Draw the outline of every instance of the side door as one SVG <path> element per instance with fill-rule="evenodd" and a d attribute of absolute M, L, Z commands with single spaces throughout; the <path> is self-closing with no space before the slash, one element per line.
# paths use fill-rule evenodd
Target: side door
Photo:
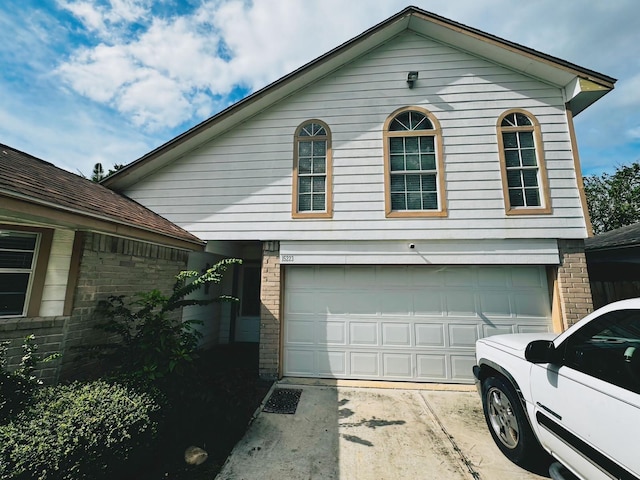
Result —
<path fill-rule="evenodd" d="M 531 420 L 541 442 L 563 463 L 585 479 L 640 479 L 640 455 L 638 449 L 640 442 L 640 310 L 619 310 L 606 313 L 588 323 L 557 346 L 561 360 L 556 364 L 535 364 L 531 371 L 530 383 L 533 402 Z"/>

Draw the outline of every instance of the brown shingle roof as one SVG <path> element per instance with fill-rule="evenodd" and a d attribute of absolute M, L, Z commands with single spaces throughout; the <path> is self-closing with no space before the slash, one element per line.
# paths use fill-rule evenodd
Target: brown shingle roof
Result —
<path fill-rule="evenodd" d="M 585 250 L 590 251 L 623 247 L 627 247 L 640 245 L 640 223 L 636 223 L 594 236 L 585 240 Z"/>
<path fill-rule="evenodd" d="M 183 229 L 132 200 L 101 185 L 59 168 L 52 164 L 0 143 L 0 195 L 11 197 L 84 216 L 124 225 L 202 246 L 203 241 Z"/>

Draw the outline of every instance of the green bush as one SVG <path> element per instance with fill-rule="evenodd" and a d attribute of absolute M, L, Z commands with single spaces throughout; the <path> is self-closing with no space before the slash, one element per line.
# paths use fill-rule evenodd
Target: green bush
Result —
<path fill-rule="evenodd" d="M 125 469 L 134 467 L 136 456 L 149 449 L 156 435 L 158 426 L 159 406 L 148 393 L 141 393 L 121 384 L 102 381 L 43 387 L 34 393 L 33 401 L 5 425 L 0 425 L 0 479 L 75 479 L 123 478 L 128 473 Z"/>

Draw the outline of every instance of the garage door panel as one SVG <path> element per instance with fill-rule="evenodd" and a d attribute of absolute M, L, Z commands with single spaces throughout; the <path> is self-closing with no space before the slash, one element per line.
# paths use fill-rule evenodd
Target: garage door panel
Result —
<path fill-rule="evenodd" d="M 347 321 L 328 321 L 326 322 L 319 322 L 316 327 L 318 343 L 320 345 L 346 345 L 347 341 Z"/>
<path fill-rule="evenodd" d="M 421 355 L 417 354 L 417 379 L 428 381 L 442 381 L 447 379 L 446 356 L 442 354 Z"/>
<path fill-rule="evenodd" d="M 415 343 L 417 347 L 445 347 L 445 326 L 441 323 L 435 323 L 431 324 L 421 323 L 415 325 L 416 339 Z"/>
<path fill-rule="evenodd" d="M 378 377 L 380 372 L 379 365 L 379 353 L 373 352 L 351 352 L 350 357 L 350 367 L 352 375 L 356 377 Z"/>
<path fill-rule="evenodd" d="M 409 379 L 413 377 L 413 364 L 412 359 L 413 355 L 409 354 L 400 354 L 395 353 L 391 354 L 383 354 L 383 374 L 385 377 L 404 378 Z"/>
<path fill-rule="evenodd" d="M 449 347 L 460 347 L 475 348 L 475 343 L 478 339 L 478 328 L 476 324 L 457 324 L 453 323 L 448 325 L 449 339 Z"/>
<path fill-rule="evenodd" d="M 544 268 L 505 266 L 493 267 L 395 266 L 285 266 L 284 350 L 283 355 L 284 375 L 355 379 L 410 380 L 429 382 L 473 382 L 471 367 L 474 363 L 475 343 L 478 338 L 501 333 L 551 331 L 550 308 Z"/>
<path fill-rule="evenodd" d="M 316 333 L 314 327 L 315 323 L 312 321 L 301 321 L 293 320 L 290 321 L 287 329 L 286 342 L 290 344 L 314 344 L 316 337 Z"/>
<path fill-rule="evenodd" d="M 411 325 L 408 323 L 382 323 L 382 346 L 391 346 L 398 347 L 396 346 L 410 347 L 412 343 L 411 340 Z"/>
<path fill-rule="evenodd" d="M 359 345 L 374 346 L 378 346 L 378 324 L 374 322 L 350 322 L 349 327 L 350 335 L 349 340 L 349 344 L 357 346 Z"/>
<path fill-rule="evenodd" d="M 318 374 L 321 376 L 325 375 L 334 376 L 343 376 L 347 375 L 347 359 L 346 352 L 342 351 L 328 351 L 325 353 L 318 353 Z"/>

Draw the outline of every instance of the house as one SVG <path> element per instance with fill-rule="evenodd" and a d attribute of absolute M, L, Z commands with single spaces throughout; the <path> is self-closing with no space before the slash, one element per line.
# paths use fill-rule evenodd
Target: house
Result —
<path fill-rule="evenodd" d="M 105 180 L 103 184 L 130 197 L 207 242 L 205 253 L 245 259 L 233 282 L 241 305 L 221 316 L 220 341 L 259 341 L 261 375 L 436 382 L 471 382 L 475 342 L 479 337 L 506 332 L 562 331 L 592 309 L 583 245 L 590 231 L 572 118 L 612 89 L 615 79 L 410 6 L 351 40 L 240 101 L 138 159 Z"/>
<path fill-rule="evenodd" d="M 8 368 L 18 364 L 22 355 L 21 345 L 25 336 L 35 334 L 40 354 L 63 353 L 58 361 L 42 365 L 41 379 L 49 383 L 80 376 L 92 369 L 92 363 L 86 358 L 76 361 L 77 353 L 73 348 L 99 338 L 93 313 L 98 301 L 110 295 L 130 294 L 156 288 L 170 293 L 177 274 L 187 268 L 188 253 L 203 250 L 203 241 L 137 203 L 100 185 L 5 145 L 0 145 L 0 341 L 9 341 Z"/>
<path fill-rule="evenodd" d="M 640 223 L 636 223 L 589 238 L 585 241 L 585 250 L 593 298 L 594 307 L 599 307 L 615 301 L 640 296 Z"/>

